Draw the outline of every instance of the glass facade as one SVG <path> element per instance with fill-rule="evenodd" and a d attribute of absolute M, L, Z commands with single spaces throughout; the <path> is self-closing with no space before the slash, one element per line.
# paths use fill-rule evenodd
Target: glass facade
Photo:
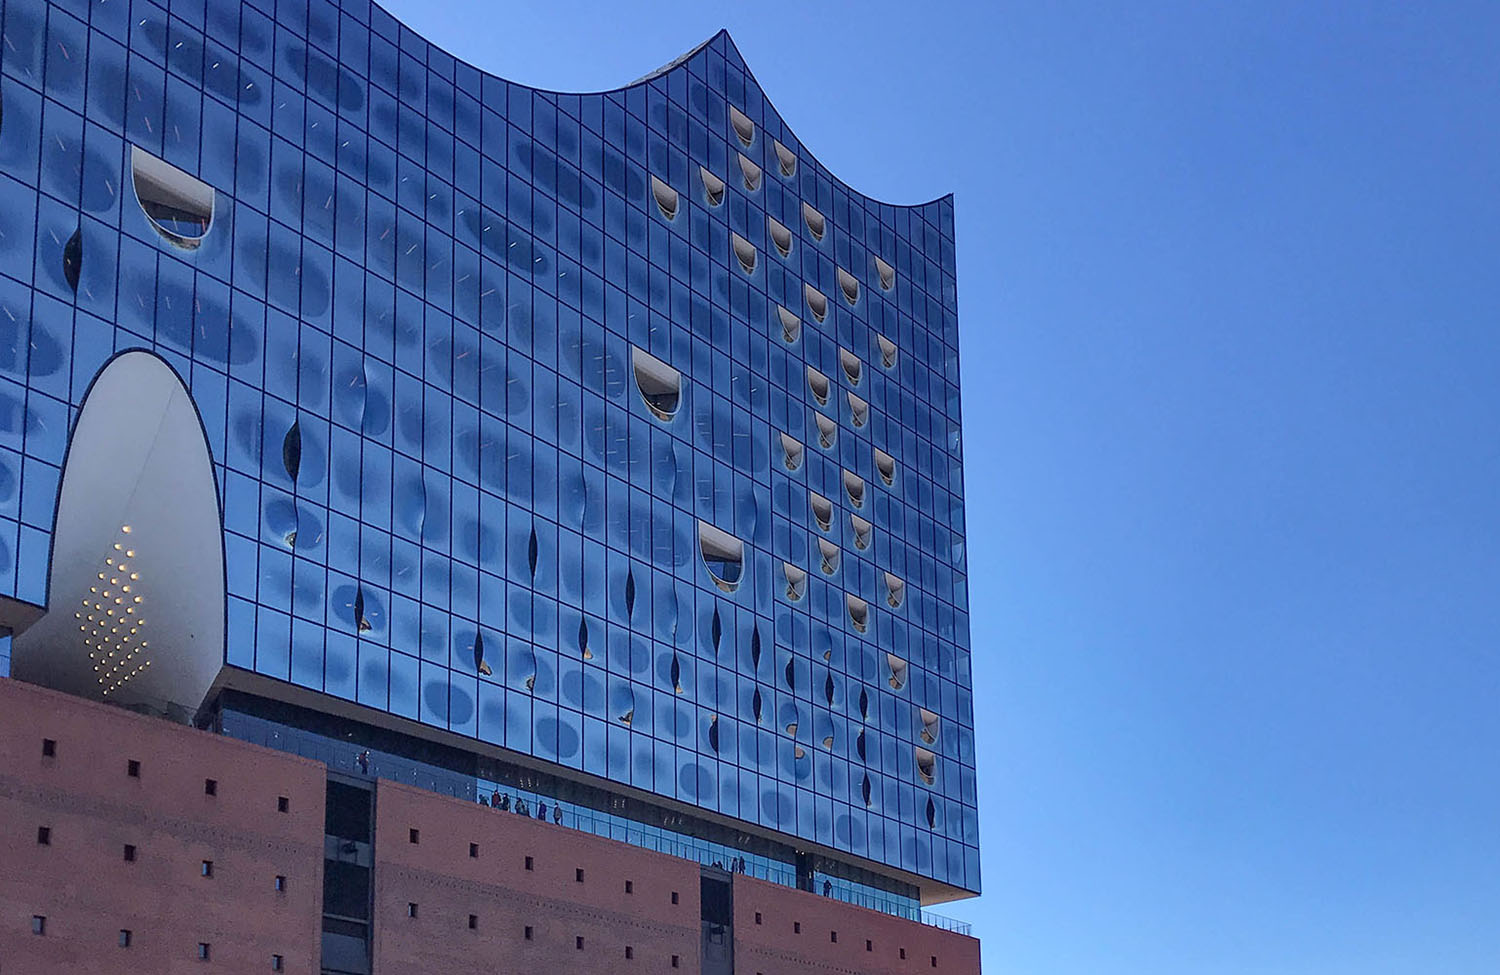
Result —
<path fill-rule="evenodd" d="M 71 424 L 93 377 L 120 350 L 154 350 L 182 377 L 202 418 L 220 486 L 228 592 L 226 663 L 719 814 L 966 891 L 979 891 L 951 197 L 908 208 L 879 203 L 849 190 L 800 148 L 724 34 L 624 90 L 583 95 L 535 91 L 459 63 L 365 1 L 4 0 L 0 69 L 0 600 L 45 607 L 56 497 Z"/>

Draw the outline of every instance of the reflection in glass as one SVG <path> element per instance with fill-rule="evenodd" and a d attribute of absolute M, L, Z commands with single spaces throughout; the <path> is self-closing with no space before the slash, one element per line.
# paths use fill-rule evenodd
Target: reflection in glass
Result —
<path fill-rule="evenodd" d="M 875 264 L 882 289 L 888 291 L 893 288 L 895 280 L 895 269 L 880 258 L 875 256 L 873 259 Z"/>

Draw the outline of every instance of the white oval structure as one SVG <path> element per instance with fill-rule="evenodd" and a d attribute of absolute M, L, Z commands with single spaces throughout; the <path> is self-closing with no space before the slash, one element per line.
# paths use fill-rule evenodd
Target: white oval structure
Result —
<path fill-rule="evenodd" d="M 14 640 L 14 676 L 89 698 L 115 701 L 190 718 L 204 700 L 224 664 L 226 595 L 221 514 L 208 444 L 190 394 L 167 363 L 153 353 L 132 350 L 110 361 L 96 378 L 80 410 L 66 458 L 55 524 L 48 613 Z"/>

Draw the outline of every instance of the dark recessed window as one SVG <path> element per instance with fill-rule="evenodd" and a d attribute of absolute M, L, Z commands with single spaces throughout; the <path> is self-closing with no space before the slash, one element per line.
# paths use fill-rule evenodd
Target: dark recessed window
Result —
<path fill-rule="evenodd" d="M 629 880 L 625 880 L 625 893 L 629 894 L 633 894 L 633 881 Z"/>
<path fill-rule="evenodd" d="M 127 765 L 127 775 L 131 777 L 140 778 L 140 762 L 137 760 L 128 760 Z"/>
<path fill-rule="evenodd" d="M 476 843 L 469 843 L 469 856 L 472 858 L 478 858 L 479 854 L 479 845 Z"/>
<path fill-rule="evenodd" d="M 800 922 L 794 922 L 794 933 L 801 934 L 801 926 Z"/>
<path fill-rule="evenodd" d="M 755 925 L 762 925 L 763 921 L 762 912 L 755 912 Z"/>
<path fill-rule="evenodd" d="M 283 813 L 289 813 L 289 797 L 282 796 L 277 798 L 278 812 Z"/>
<path fill-rule="evenodd" d="M 525 926 L 523 935 L 525 940 L 530 941 L 534 939 L 533 929 L 532 926 Z"/>
<path fill-rule="evenodd" d="M 530 871 L 534 870 L 534 859 L 530 856 L 526 856 L 524 860 L 524 866 L 525 870 Z"/>
<path fill-rule="evenodd" d="M 217 792 L 217 780 L 210 778 L 209 779 L 205 779 L 204 788 L 205 795 L 212 796 L 216 796 Z"/>
<path fill-rule="evenodd" d="M 468 917 L 468 927 L 472 930 L 477 929 L 478 921 L 477 915 L 471 914 Z"/>
<path fill-rule="evenodd" d="M 671 955 L 671 967 L 675 969 L 680 967 L 680 960 L 678 955 Z"/>
<path fill-rule="evenodd" d="M 209 860 L 203 860 L 201 863 L 201 876 L 206 877 L 213 877 L 213 861 Z"/>
<path fill-rule="evenodd" d="M 46 917 L 41 915 L 34 915 L 32 918 L 32 933 L 35 935 L 45 935 L 46 931 Z"/>
<path fill-rule="evenodd" d="M 575 936 L 575 946 L 576 950 L 583 950 L 584 946 L 584 940 L 583 936 Z"/>
<path fill-rule="evenodd" d="M 276 875 L 274 881 L 274 890 L 277 892 L 286 892 L 287 877 L 283 875 Z"/>
<path fill-rule="evenodd" d="M 624 951 L 625 959 L 629 960 L 633 959 L 633 947 L 626 945 Z"/>
<path fill-rule="evenodd" d="M 899 949 L 899 955 L 900 959 L 905 960 L 907 956 L 906 955 L 906 950 L 904 947 Z"/>
<path fill-rule="evenodd" d="M 830 939 L 831 943 L 837 943 L 837 931 L 830 931 Z"/>
<path fill-rule="evenodd" d="M 210 960 L 211 954 L 211 947 L 209 943 L 198 943 L 197 950 L 197 956 L 199 960 L 205 961 Z"/>
<path fill-rule="evenodd" d="M 132 941 L 132 932 L 128 929 L 119 929 L 117 944 L 121 948 L 130 948 Z"/>
<path fill-rule="evenodd" d="M 679 893 L 674 890 L 671 894 L 671 903 L 675 905 L 679 904 Z"/>
<path fill-rule="evenodd" d="M 272 971 L 279 972 L 284 971 L 284 959 L 282 955 L 278 954 L 273 954 L 272 957 L 271 967 Z"/>
<path fill-rule="evenodd" d="M 873 952 L 873 944 L 871 940 L 867 939 L 865 943 L 867 952 Z"/>
<path fill-rule="evenodd" d="M 409 844 L 418 844 L 420 841 L 420 831 L 415 828 L 409 828 Z"/>
<path fill-rule="evenodd" d="M 56 741 L 48 738 L 44 738 L 42 744 L 42 755 L 45 757 L 55 757 L 56 753 Z"/>
<path fill-rule="evenodd" d="M 50 845 L 50 827 L 40 826 L 37 831 L 37 843 L 40 845 Z"/>
<path fill-rule="evenodd" d="M 930 962 L 930 966 L 934 968 L 938 967 L 937 956 L 933 955 L 935 956 L 931 956 Z"/>
<path fill-rule="evenodd" d="M 418 904 L 415 902 L 409 902 L 407 906 L 407 914 L 408 918 L 416 918 L 418 915 Z"/>
<path fill-rule="evenodd" d="M 575 871 L 575 882 L 581 883 L 584 882 L 584 872 L 583 868 L 577 868 Z"/>
<path fill-rule="evenodd" d="M 123 848 L 123 860 L 126 862 L 134 862 L 136 859 L 136 847 L 131 844 L 125 844 Z"/>

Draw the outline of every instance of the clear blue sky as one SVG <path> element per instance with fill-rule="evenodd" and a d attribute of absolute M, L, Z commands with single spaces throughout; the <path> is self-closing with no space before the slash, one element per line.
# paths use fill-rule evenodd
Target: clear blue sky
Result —
<path fill-rule="evenodd" d="M 1492 2 L 1039 2 L 661 3 L 392 0 L 391 12 L 456 54 L 517 81 L 576 91 L 620 86 L 726 27 L 800 141 L 853 187 L 896 203 L 956 192 L 976 692 L 980 738 L 985 895 L 945 910 L 976 922 L 989 975 L 1490 975 L 1500 968 L 1500 5 Z"/>

